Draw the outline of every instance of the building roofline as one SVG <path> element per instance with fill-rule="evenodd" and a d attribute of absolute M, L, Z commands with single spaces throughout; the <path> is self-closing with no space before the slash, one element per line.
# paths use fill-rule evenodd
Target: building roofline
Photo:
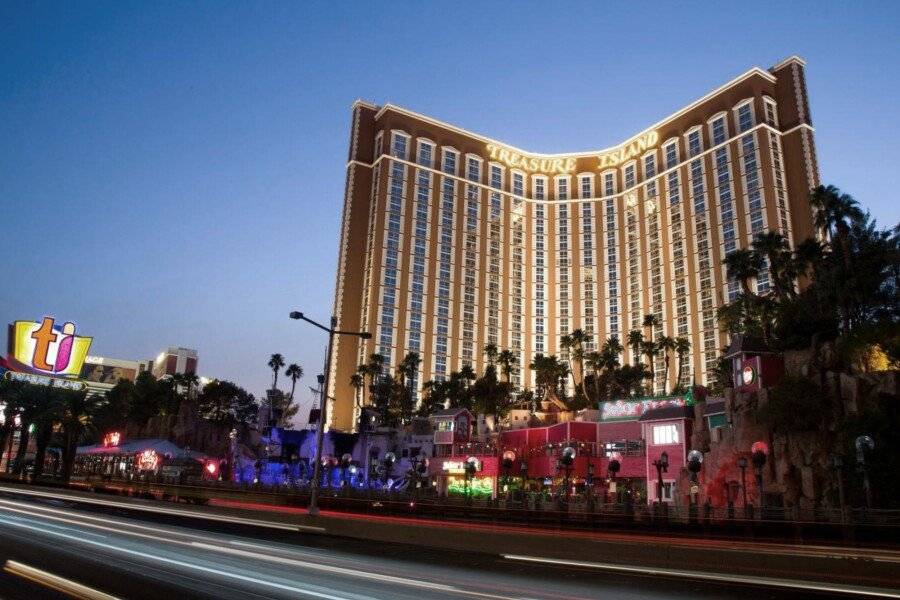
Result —
<path fill-rule="evenodd" d="M 658 128 L 688 112 L 726 90 L 754 76 L 759 76 L 773 83 L 777 80 L 770 72 L 755 66 L 750 69 L 675 112 L 671 114 L 620 143 L 603 149 L 575 152 L 548 154 L 531 152 L 492 138 L 482 135 L 391 103 L 387 103 L 380 107 L 375 116 L 377 122 L 388 110 L 393 111 L 451 131 L 472 138 L 488 143 L 498 144 L 512 150 L 529 156 L 550 158 L 561 157 L 581 157 L 592 156 L 613 151 L 621 147 L 630 141 Z M 786 60 L 798 60 L 803 61 L 798 57 L 792 57 Z"/>
<path fill-rule="evenodd" d="M 806 66 L 806 61 L 801 57 L 797 55 L 791 55 L 770 68 L 770 72 L 774 72 L 792 63 L 796 63 L 802 66 Z"/>

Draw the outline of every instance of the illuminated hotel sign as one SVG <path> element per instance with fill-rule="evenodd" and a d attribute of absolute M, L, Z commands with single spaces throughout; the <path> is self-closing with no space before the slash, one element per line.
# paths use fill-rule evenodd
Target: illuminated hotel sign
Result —
<path fill-rule="evenodd" d="M 684 406 L 693 403 L 693 397 L 688 394 L 683 397 L 679 396 L 651 399 L 629 400 L 622 400 L 601 402 L 601 410 L 600 421 L 638 420 L 644 412 L 653 409 L 671 406 Z"/>
<path fill-rule="evenodd" d="M 493 144 L 487 144 L 487 150 L 491 159 L 500 161 L 512 168 L 518 168 L 529 172 L 552 173 L 570 173 L 576 169 L 576 159 L 572 157 L 554 158 L 545 158 L 534 156 L 524 155 L 516 151 Z"/>
<path fill-rule="evenodd" d="M 71 381 L 79 376 L 92 341 L 91 337 L 79 336 L 75 334 L 75 324 L 67 321 L 59 328 L 52 317 L 44 317 L 42 321 L 16 321 L 9 326 L 9 354 L 4 365 L 9 369 L 8 378 L 34 383 L 81 390 L 85 385 L 79 381 Z"/>
<path fill-rule="evenodd" d="M 658 132 L 655 130 L 644 134 L 625 144 L 613 151 L 602 154 L 598 156 L 598 169 L 603 169 L 617 166 L 653 147 L 658 143 L 659 137 Z"/>

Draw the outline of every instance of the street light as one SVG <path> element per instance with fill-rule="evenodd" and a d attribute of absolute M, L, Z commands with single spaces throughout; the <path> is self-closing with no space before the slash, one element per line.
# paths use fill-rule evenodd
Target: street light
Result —
<path fill-rule="evenodd" d="M 572 464 L 573 464 L 577 453 L 575 448 L 571 446 L 566 446 L 562 451 L 559 463 L 563 466 L 565 474 L 564 482 L 565 490 L 564 500 L 566 509 L 568 509 L 568 504 L 570 491 L 569 484 Z"/>
<path fill-rule="evenodd" d="M 660 455 L 658 460 L 654 460 L 652 464 L 657 469 L 657 500 L 658 508 L 662 508 L 662 490 L 663 488 L 662 473 L 666 473 L 669 465 L 669 458 L 667 452 L 662 452 Z"/>
<path fill-rule="evenodd" d="M 615 504 L 614 500 L 617 498 L 616 477 L 621 468 L 620 457 L 619 453 L 614 452 L 609 456 L 608 469 L 608 479 L 610 480 L 607 488 L 607 492 L 610 497 L 609 499 Z"/>
<path fill-rule="evenodd" d="M 748 466 L 748 462 L 745 456 L 740 456 L 737 460 L 737 465 L 741 472 L 741 480 L 742 498 L 745 518 L 748 518 L 749 510 L 747 502 L 746 474 L 746 470 Z"/>
<path fill-rule="evenodd" d="M 316 441 L 316 454 L 314 462 L 314 471 L 308 510 L 308 514 L 315 516 L 319 515 L 318 498 L 322 448 L 328 400 L 327 387 L 321 395 L 321 407 L 318 422 Z M 331 366 L 334 335 L 353 335 L 365 340 L 371 338 L 371 334 L 367 332 L 350 332 L 337 330 L 337 318 L 332 316 L 330 322 L 330 328 L 304 316 L 303 312 L 293 311 L 288 315 L 292 319 L 305 321 L 321 329 L 329 334 L 323 385 L 327 385 L 329 379 Z"/>
<path fill-rule="evenodd" d="M 697 504 L 697 495 L 699 491 L 698 480 L 698 474 L 702 468 L 703 456 L 702 452 L 697 450 L 693 450 L 688 453 L 688 469 L 691 474 L 691 480 L 689 516 L 691 520 L 696 520 Z"/>
<path fill-rule="evenodd" d="M 874 450 L 875 444 L 873 439 L 867 435 L 861 435 L 856 438 L 855 443 L 857 464 L 859 469 L 863 475 L 863 482 L 866 500 L 867 509 L 871 510 L 872 504 L 871 490 L 866 459 L 866 453 Z"/>
<path fill-rule="evenodd" d="M 504 484 L 506 496 L 506 504 L 509 509 L 511 502 L 511 491 L 509 488 L 509 483 L 510 479 L 509 474 L 515 463 L 516 457 L 516 453 L 511 450 L 505 450 L 502 455 L 502 466 L 504 470 Z"/>
<path fill-rule="evenodd" d="M 766 463 L 769 450 L 767 444 L 761 441 L 757 441 L 751 447 L 751 458 L 755 471 L 758 489 L 760 512 L 761 518 L 765 518 L 764 512 L 765 508 L 763 481 L 763 468 Z"/>

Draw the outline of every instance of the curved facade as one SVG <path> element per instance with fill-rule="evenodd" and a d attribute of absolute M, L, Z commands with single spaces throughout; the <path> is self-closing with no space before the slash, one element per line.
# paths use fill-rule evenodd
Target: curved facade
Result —
<path fill-rule="evenodd" d="M 688 337 L 693 347 L 683 373 L 669 372 L 669 387 L 678 380 L 706 382 L 727 339 L 715 322 L 716 309 L 739 292 L 726 278 L 722 260 L 731 250 L 748 247 L 755 233 L 773 230 L 799 242 L 813 234 L 807 194 L 819 182 L 802 60 L 794 56 L 767 70 L 754 68 L 616 146 L 597 151 L 549 155 L 525 151 L 393 105 L 354 103 L 334 309 L 341 330 L 367 330 L 374 335 L 368 342 L 349 337 L 337 340 L 327 390 L 336 400 L 328 422 L 345 431 L 353 428 L 355 392 L 349 378 L 370 353 L 381 353 L 392 367 L 410 350 L 423 358 L 415 384 L 444 377 L 468 362 L 479 372 L 484 368 L 483 347 L 490 342 L 519 354 L 519 367 L 512 380 L 520 386 L 533 386 L 533 373 L 526 368 L 535 353 L 565 355 L 559 345 L 560 336 L 580 327 L 590 336 L 593 350 L 614 334 L 624 343 L 631 329 L 642 330 L 644 314 L 656 314 L 662 324 L 653 334 Z M 761 292 L 769 286 L 765 272 L 754 283 Z M 631 353 L 625 350 L 622 363 L 631 362 Z"/>

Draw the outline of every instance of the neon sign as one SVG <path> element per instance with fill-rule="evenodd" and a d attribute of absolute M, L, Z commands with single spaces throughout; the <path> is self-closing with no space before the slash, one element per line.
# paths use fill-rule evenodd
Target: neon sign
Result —
<path fill-rule="evenodd" d="M 447 473 L 452 473 L 461 474 L 465 473 L 466 461 L 456 460 L 445 460 L 442 465 L 442 470 Z M 475 463 L 476 471 L 481 471 L 483 468 L 483 464 L 481 460 L 476 459 Z"/>
<path fill-rule="evenodd" d="M 652 399 L 631 401 L 623 400 L 602 402 L 600 421 L 634 420 L 638 419 L 644 412 L 648 410 L 670 406 L 685 406 L 687 402 L 684 397 L 672 397 L 668 398 Z"/>
<path fill-rule="evenodd" d="M 66 322 L 60 327 L 56 325 L 53 317 L 44 317 L 42 321 L 17 321 L 10 325 L 10 339 L 12 351 L 9 361 L 13 370 L 39 375 L 69 378 L 76 378 L 80 373 L 92 341 L 91 337 L 75 335 L 76 328 L 74 323 Z"/>
<path fill-rule="evenodd" d="M 159 456 L 153 449 L 148 449 L 138 454 L 137 459 L 138 469 L 144 471 L 155 471 L 159 463 Z"/>
<path fill-rule="evenodd" d="M 119 445 L 121 440 L 121 435 L 119 431 L 114 431 L 106 434 L 103 439 L 103 447 L 114 447 Z"/>
<path fill-rule="evenodd" d="M 613 151 L 602 154 L 598 156 L 598 169 L 604 169 L 610 167 L 614 167 L 634 157 L 647 150 L 652 148 L 658 143 L 659 137 L 658 132 L 654 130 L 641 135 Z"/>
<path fill-rule="evenodd" d="M 487 144 L 487 150 L 492 160 L 498 160 L 513 168 L 518 168 L 531 172 L 554 173 L 570 173 L 576 169 L 576 159 L 572 157 L 554 158 L 544 158 L 522 154 L 517 151 L 492 144 Z"/>

